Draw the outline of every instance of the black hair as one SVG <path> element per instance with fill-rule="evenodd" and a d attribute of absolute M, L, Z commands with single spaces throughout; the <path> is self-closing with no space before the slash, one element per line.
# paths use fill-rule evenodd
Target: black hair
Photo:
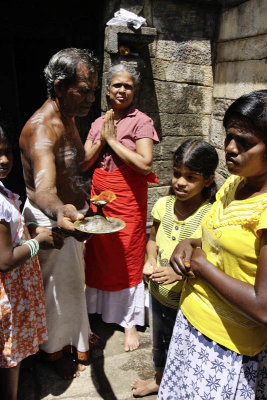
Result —
<path fill-rule="evenodd" d="M 215 174 L 215 171 L 218 165 L 219 158 L 216 149 L 212 145 L 205 141 L 197 139 L 189 139 L 185 141 L 178 147 L 173 156 L 173 167 L 178 167 L 184 165 L 189 169 L 193 171 L 202 175 L 206 179 Z M 204 188 L 202 192 L 203 198 L 211 202 L 215 202 L 215 195 L 217 191 L 217 186 L 214 180 L 211 185 Z M 174 194 L 172 187 L 170 188 L 170 194 Z"/>
<path fill-rule="evenodd" d="M 248 94 L 244 94 L 233 102 L 226 111 L 223 121 L 223 126 L 226 128 L 232 118 L 239 117 L 244 118 L 250 122 L 254 128 L 260 130 L 262 134 L 266 136 L 267 140 L 267 90 L 258 90 Z"/>
<path fill-rule="evenodd" d="M 47 93 L 49 98 L 55 99 L 55 93 L 54 84 L 56 80 L 60 80 L 68 85 L 76 81 L 76 71 L 77 65 L 82 64 L 86 65 L 91 72 L 97 72 L 99 67 L 99 60 L 95 57 L 93 53 L 87 49 L 68 48 L 61 50 L 52 56 L 44 70 L 44 74 L 46 82 L 47 88 Z"/>
<path fill-rule="evenodd" d="M 7 133 L 8 131 L 6 123 L 5 123 L 2 121 L 0 121 L 0 143 L 7 143 L 11 148 L 12 146 L 12 137 Z"/>

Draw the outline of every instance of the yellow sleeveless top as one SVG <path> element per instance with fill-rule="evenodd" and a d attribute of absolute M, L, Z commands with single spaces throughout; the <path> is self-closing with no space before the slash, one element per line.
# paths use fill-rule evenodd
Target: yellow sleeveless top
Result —
<path fill-rule="evenodd" d="M 212 205 L 211 209 L 202 220 L 202 247 L 208 260 L 227 274 L 232 277 L 248 283 L 254 285 L 260 248 L 261 229 L 267 229 L 267 193 L 245 200 L 235 200 L 235 191 L 243 178 L 235 176 L 230 176 L 218 192 L 216 198 L 216 202 Z M 196 329 L 214 341 L 240 354 L 252 356 L 260 352 L 267 344 L 267 329 L 253 321 L 229 302 L 204 281 L 200 278 L 186 280 L 181 297 L 181 308 L 185 316 Z"/>
<path fill-rule="evenodd" d="M 153 207 L 151 213 L 154 220 L 160 223 L 156 236 L 157 254 L 157 266 L 161 268 L 169 266 L 169 260 L 176 246 L 182 239 L 190 238 L 199 238 L 201 235 L 201 220 L 211 207 L 211 204 L 207 201 L 202 204 L 194 213 L 183 221 L 179 221 L 175 218 L 174 211 L 176 196 L 172 195 L 160 197 Z M 156 283 L 149 279 L 149 283 L 148 287 L 151 294 L 163 305 L 174 309 L 178 309 L 182 287 L 185 281 L 180 281 L 165 285 Z"/>

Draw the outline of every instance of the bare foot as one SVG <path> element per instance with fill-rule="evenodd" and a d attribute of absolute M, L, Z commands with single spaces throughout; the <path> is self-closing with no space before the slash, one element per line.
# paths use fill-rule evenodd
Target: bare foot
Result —
<path fill-rule="evenodd" d="M 140 342 L 139 341 L 139 336 L 138 334 L 135 326 L 131 327 L 133 328 L 124 328 L 125 333 L 124 344 L 124 349 L 126 352 L 136 350 L 139 346 Z"/>
<path fill-rule="evenodd" d="M 79 363 L 78 362 L 77 369 L 79 371 L 84 371 L 86 368 L 83 364 Z"/>
<path fill-rule="evenodd" d="M 55 361 L 53 361 L 53 363 L 55 370 L 60 377 L 66 380 L 70 380 L 79 376 L 81 376 L 80 375 L 79 371 L 83 370 L 82 367 L 86 368 L 80 364 L 79 364 L 69 356 L 65 355 L 63 357 Z"/>
<path fill-rule="evenodd" d="M 133 382 L 131 386 L 133 395 L 136 396 L 141 397 L 145 396 L 149 394 L 158 393 L 159 388 L 162 377 L 162 373 L 156 373 L 154 378 L 153 379 L 145 380 L 137 379 Z"/>

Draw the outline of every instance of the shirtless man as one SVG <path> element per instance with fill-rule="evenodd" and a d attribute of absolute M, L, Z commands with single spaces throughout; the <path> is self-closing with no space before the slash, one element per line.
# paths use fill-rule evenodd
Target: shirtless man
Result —
<path fill-rule="evenodd" d="M 45 102 L 29 119 L 21 132 L 20 141 L 21 156 L 27 193 L 27 199 L 23 211 L 26 221 L 35 221 L 38 225 L 61 230 L 67 238 L 61 250 L 48 250 L 38 253 L 43 275 L 47 311 L 48 333 L 48 341 L 40 347 L 45 358 L 52 361 L 58 373 L 65 379 L 71 379 L 79 375 L 79 371 L 85 368 L 79 363 L 88 359 L 90 327 L 88 319 L 84 289 L 84 276 L 83 241 L 89 238 L 77 234 L 72 222 L 82 219 L 87 211 L 86 193 L 79 166 L 84 157 L 84 148 L 74 121 L 76 116 L 82 117 L 87 115 L 94 100 L 97 83 L 97 60 L 89 51 L 72 48 L 59 51 L 51 58 L 44 71 L 47 86 L 48 98 Z"/>

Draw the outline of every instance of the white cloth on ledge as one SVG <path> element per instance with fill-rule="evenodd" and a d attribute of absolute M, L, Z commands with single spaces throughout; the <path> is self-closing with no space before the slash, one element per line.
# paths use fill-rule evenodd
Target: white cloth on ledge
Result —
<path fill-rule="evenodd" d="M 114 13 L 114 17 L 106 23 L 108 25 L 127 26 L 131 25 L 134 29 L 138 29 L 143 25 L 147 25 L 146 23 L 146 19 L 137 15 L 134 13 L 126 10 L 122 8 L 120 8 L 120 10 Z"/>

